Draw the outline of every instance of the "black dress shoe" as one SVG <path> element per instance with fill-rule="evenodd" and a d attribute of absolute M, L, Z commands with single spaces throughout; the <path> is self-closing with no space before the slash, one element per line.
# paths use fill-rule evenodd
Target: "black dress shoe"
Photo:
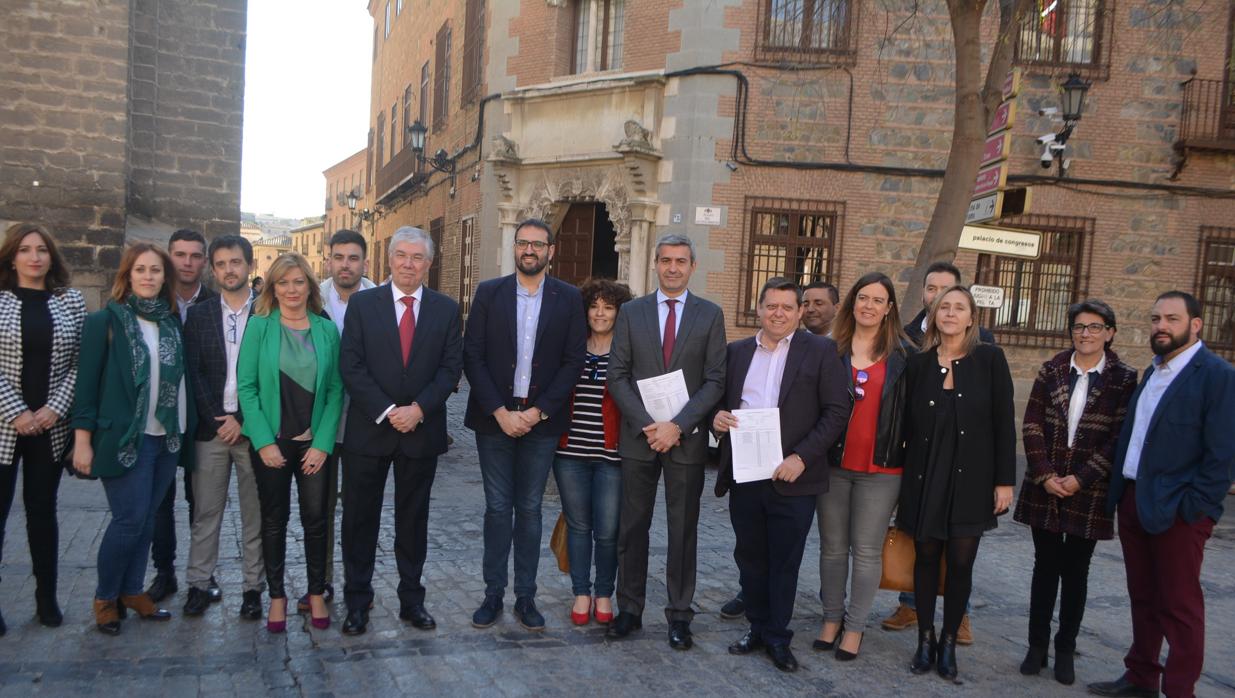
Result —
<path fill-rule="evenodd" d="M 1074 653 L 1070 652 L 1063 652 L 1056 650 L 1054 669 L 1055 679 L 1060 683 L 1066 685 L 1071 685 L 1075 682 Z"/>
<path fill-rule="evenodd" d="M 957 640 L 956 635 L 942 634 L 939 639 L 936 670 L 939 676 L 948 680 L 955 680 L 958 675 L 956 655 L 956 648 Z"/>
<path fill-rule="evenodd" d="M 178 584 L 174 574 L 168 573 L 157 573 L 146 592 L 150 599 L 156 603 L 177 592 L 178 588 Z"/>
<path fill-rule="evenodd" d="M 752 631 L 748 631 L 741 639 L 729 645 L 728 650 L 729 654 L 736 655 L 747 655 L 763 647 L 764 643 L 761 637 L 755 635 Z"/>
<path fill-rule="evenodd" d="M 676 650 L 690 650 L 693 646 L 693 638 L 688 621 L 672 621 L 668 633 L 668 642 L 670 647 Z"/>
<path fill-rule="evenodd" d="M 364 634 L 367 630 L 368 616 L 368 610 L 362 609 L 349 610 L 342 628 L 342 633 L 346 635 L 352 636 Z"/>
<path fill-rule="evenodd" d="M 1158 690 L 1134 685 L 1125 675 L 1114 681 L 1093 683 L 1087 685 L 1088 693 L 1103 696 L 1119 696 L 1139 698 L 1156 698 L 1159 694 Z"/>
<path fill-rule="evenodd" d="M 605 637 L 608 639 L 622 639 L 626 637 L 636 630 L 640 630 L 642 626 L 641 616 L 639 616 L 629 612 L 619 611 L 618 615 L 609 624 L 606 630 Z"/>
<path fill-rule="evenodd" d="M 799 667 L 798 663 L 788 644 L 766 645 L 766 651 L 776 668 L 784 672 L 796 672 Z"/>
<path fill-rule="evenodd" d="M 54 595 L 42 595 L 36 592 L 36 616 L 40 624 L 46 627 L 59 627 L 63 621 L 63 615 L 56 599 Z M 0 635 L 4 635 L 3 628 L 3 621 L 0 617 Z"/>
<path fill-rule="evenodd" d="M 472 619 L 472 626 L 478 628 L 487 628 L 493 626 L 502 612 L 503 606 L 503 599 L 499 596 L 487 594 L 480 607 L 474 613 Z"/>
<path fill-rule="evenodd" d="M 418 605 L 413 607 L 401 608 L 399 615 L 400 619 L 409 623 L 415 628 L 421 630 L 432 630 L 436 628 L 436 623 L 434 618 L 427 611 L 423 605 Z"/>
<path fill-rule="evenodd" d="M 1039 674 L 1041 669 L 1047 666 L 1048 656 L 1048 650 L 1044 647 L 1036 647 L 1030 646 L 1019 670 L 1021 674 L 1029 676 Z"/>
<path fill-rule="evenodd" d="M 206 591 L 208 596 L 208 603 L 216 603 L 222 601 L 222 594 L 220 589 L 214 576 L 212 575 L 209 580 Z"/>
<path fill-rule="evenodd" d="M 187 594 L 187 598 L 183 608 L 183 613 L 187 616 L 201 616 L 210 605 L 211 601 L 208 590 L 200 589 L 196 587 L 190 587 Z"/>
<path fill-rule="evenodd" d="M 738 596 L 725 603 L 720 610 L 720 614 L 721 618 L 730 620 L 740 618 L 745 615 L 745 607 L 744 600 Z"/>
<path fill-rule="evenodd" d="M 524 629 L 536 632 L 545 630 L 545 620 L 543 616 L 536 608 L 534 601 L 531 597 L 524 597 L 516 600 L 513 611 L 515 617 L 519 623 Z"/>
<path fill-rule="evenodd" d="M 242 599 L 242 604 L 240 608 L 239 614 L 241 618 L 249 620 L 260 620 L 262 617 L 262 611 L 261 592 L 257 590 L 249 590 L 243 592 Z"/>

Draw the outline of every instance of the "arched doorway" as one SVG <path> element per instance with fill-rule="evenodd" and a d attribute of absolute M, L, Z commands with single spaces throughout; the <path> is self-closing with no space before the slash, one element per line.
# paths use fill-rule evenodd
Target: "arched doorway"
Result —
<path fill-rule="evenodd" d="M 575 285 L 579 285 L 589 277 L 617 279 L 619 269 L 619 258 L 616 248 L 616 232 L 605 205 L 599 202 L 577 202 L 570 204 L 557 231 L 555 256 L 550 271 L 554 276 Z"/>

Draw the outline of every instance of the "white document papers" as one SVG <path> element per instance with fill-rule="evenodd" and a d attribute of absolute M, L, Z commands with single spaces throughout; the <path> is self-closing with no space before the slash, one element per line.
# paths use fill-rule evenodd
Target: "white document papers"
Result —
<path fill-rule="evenodd" d="M 681 369 L 669 373 L 636 381 L 645 408 L 655 422 L 669 421 L 679 413 L 689 400 L 685 379 Z"/>
<path fill-rule="evenodd" d="M 745 483 L 771 479 L 776 468 L 784 459 L 782 448 L 778 408 L 765 409 L 738 409 L 731 411 L 738 421 L 738 427 L 731 429 L 733 475 L 736 483 Z"/>

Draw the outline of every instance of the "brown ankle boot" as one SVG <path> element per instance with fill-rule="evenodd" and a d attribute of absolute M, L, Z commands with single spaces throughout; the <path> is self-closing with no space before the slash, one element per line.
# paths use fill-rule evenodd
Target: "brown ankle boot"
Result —
<path fill-rule="evenodd" d="M 131 609 L 138 614 L 141 618 L 151 620 L 167 620 L 171 618 L 171 614 L 167 611 L 158 607 L 154 602 L 145 592 L 134 595 L 122 595 L 120 598 L 121 603 L 127 608 Z"/>
<path fill-rule="evenodd" d="M 120 631 L 120 618 L 115 601 L 102 600 L 96 598 L 93 602 L 93 608 L 96 620 L 97 629 L 101 632 L 108 635 L 117 635 Z"/>

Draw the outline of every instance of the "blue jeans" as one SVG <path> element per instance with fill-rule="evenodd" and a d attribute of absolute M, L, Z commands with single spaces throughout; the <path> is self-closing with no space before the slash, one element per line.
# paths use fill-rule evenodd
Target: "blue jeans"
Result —
<path fill-rule="evenodd" d="M 477 434 L 476 441 L 486 501 L 483 532 L 484 548 L 482 570 L 488 596 L 502 597 L 508 582 L 507 567 L 513 543 L 514 555 L 514 590 L 517 598 L 533 598 L 536 592 L 536 578 L 541 549 L 541 504 L 548 475 L 559 438 L 531 434 L 518 438 L 511 438 L 503 434 Z"/>
<path fill-rule="evenodd" d="M 618 464 L 599 460 L 588 461 L 558 456 L 554 464 L 554 471 L 568 528 L 567 545 L 573 594 L 577 596 L 592 595 L 592 586 L 590 577 L 593 554 L 593 539 L 595 544 L 595 596 L 610 597 L 614 594 L 617 569 L 617 542 L 621 495 L 621 470 Z"/>
<path fill-rule="evenodd" d="M 98 578 L 95 597 L 102 600 L 114 600 L 123 595 L 137 595 L 142 593 L 156 512 L 175 477 L 179 454 L 166 451 L 164 436 L 141 435 L 135 464 L 122 476 L 101 479 L 112 515 L 99 547 L 97 557 Z M 181 437 L 183 446 L 192 448 L 192 442 Z"/>

